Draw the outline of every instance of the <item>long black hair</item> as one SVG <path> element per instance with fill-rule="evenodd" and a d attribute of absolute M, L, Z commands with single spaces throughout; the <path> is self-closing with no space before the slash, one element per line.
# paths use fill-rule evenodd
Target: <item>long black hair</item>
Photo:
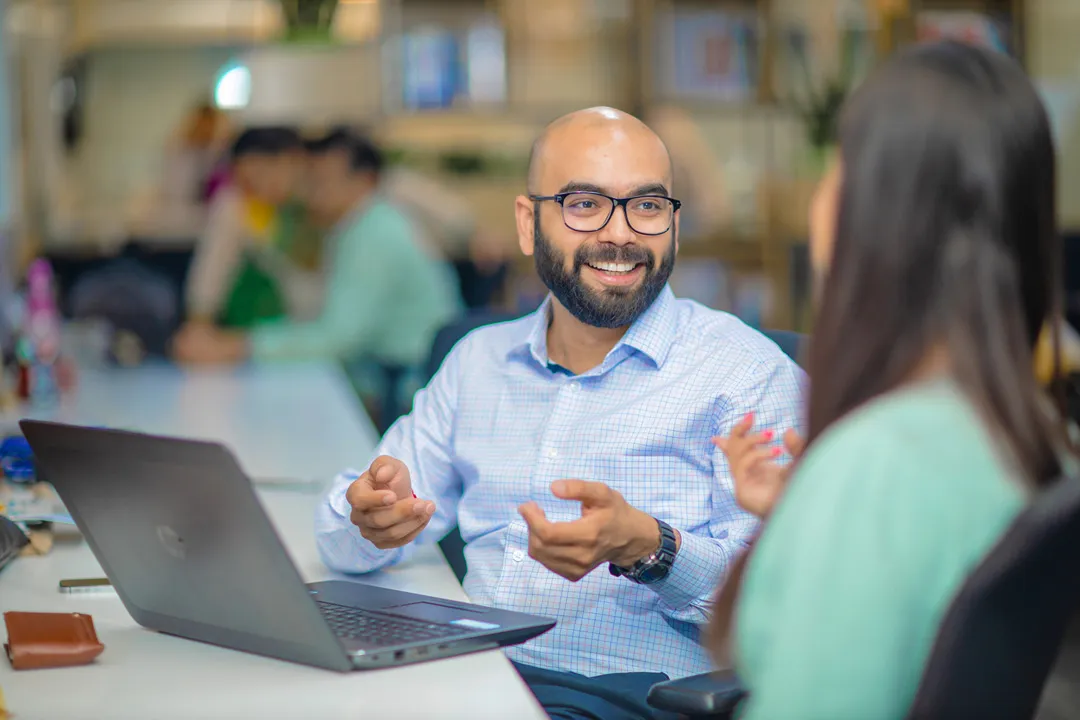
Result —
<path fill-rule="evenodd" d="M 1057 451 L 1064 421 L 1048 408 L 1033 372 L 1033 349 L 1048 322 L 1058 375 L 1057 321 L 1061 316 L 1060 238 L 1056 227 L 1054 146 L 1047 115 L 1034 87 L 1017 63 L 999 53 L 952 41 L 911 47 L 894 56 L 856 91 L 842 115 L 839 134 L 843 170 L 833 260 L 825 278 L 810 355 L 811 379 L 808 444 L 850 411 L 907 381 L 934 347 L 942 347 L 948 354 L 952 374 L 1028 482 L 1038 485 L 1058 475 Z"/>

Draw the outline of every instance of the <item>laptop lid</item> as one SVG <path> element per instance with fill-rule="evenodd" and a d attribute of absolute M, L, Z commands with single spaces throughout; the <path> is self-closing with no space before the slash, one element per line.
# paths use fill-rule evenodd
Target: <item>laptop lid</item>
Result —
<path fill-rule="evenodd" d="M 131 616 L 144 627 L 213 644 L 340 671 L 352 669 L 350 659 L 321 614 L 288 555 L 252 487 L 233 455 L 221 444 L 26 420 L 20 423 L 44 479 L 53 484 Z"/>

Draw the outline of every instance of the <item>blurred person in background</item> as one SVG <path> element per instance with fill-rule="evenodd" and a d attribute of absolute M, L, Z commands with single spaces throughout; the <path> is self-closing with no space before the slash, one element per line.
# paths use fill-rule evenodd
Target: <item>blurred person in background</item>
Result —
<path fill-rule="evenodd" d="M 296 195 L 305 161 L 302 141 L 295 130 L 285 127 L 248 128 L 237 137 L 231 149 L 227 179 L 213 196 L 205 230 L 197 245 L 186 283 L 186 306 L 188 325 L 180 332 L 183 336 L 202 324 L 245 329 L 259 321 L 288 315 L 310 316 L 318 302 L 320 279 L 318 275 L 319 243 L 306 224 L 304 209 Z"/>
<path fill-rule="evenodd" d="M 208 102 L 200 102 L 186 114 L 175 133 L 168 140 L 163 154 L 159 179 L 146 193 L 141 193 L 134 198 L 130 212 L 129 234 L 138 238 L 166 237 L 171 239 L 199 237 L 203 230 L 210 187 L 221 163 L 227 156 L 231 127 L 226 115 Z"/>
<path fill-rule="evenodd" d="M 191 363 L 234 363 L 246 360 L 327 359 L 346 361 L 361 359 L 373 365 L 365 377 L 356 378 L 362 395 L 369 398 L 382 390 L 374 365 L 419 368 L 428 356 L 435 333 L 461 312 L 461 299 L 452 273 L 416 224 L 378 191 L 383 159 L 377 147 L 365 137 L 341 128 L 309 145 L 308 175 L 305 182 L 306 204 L 312 220 L 329 229 L 324 264 L 327 269 L 326 291 L 321 311 L 311 322 L 285 319 L 260 324 L 247 332 L 231 332 L 202 325 L 178 336 L 174 350 L 178 360 Z"/>
<path fill-rule="evenodd" d="M 1044 327 L 1052 336 L 1061 330 L 1060 238 L 1056 227 L 1054 147 L 1047 115 L 1034 88 L 1019 66 L 1003 54 L 953 42 L 911 47 L 893 58 L 855 93 L 841 117 L 839 158 L 818 189 L 811 213 L 810 253 L 819 283 L 819 311 L 810 356 L 809 430 L 805 450 L 791 433 L 787 448 L 799 456 L 793 469 L 778 467 L 764 434 L 750 434 L 750 417 L 718 443 L 729 459 L 740 505 L 767 520 L 758 541 L 727 581 L 717 604 L 715 639 L 721 651 L 732 636 L 735 666 L 749 693 L 742 718 L 898 718 L 907 715 L 944 612 L 955 594 L 1033 496 L 1076 464 L 1060 416 L 1033 374 L 1034 349 Z"/>
<path fill-rule="evenodd" d="M 456 268 L 464 301 L 468 307 L 484 307 L 490 303 L 504 282 L 509 258 L 515 251 L 512 235 L 506 238 L 481 226 L 471 202 L 453 189 L 448 183 L 401 164 L 386 166 L 380 176 L 379 190 L 385 197 L 407 213 L 422 226 L 423 230 L 446 259 Z M 335 130 L 350 131 L 341 126 Z"/>

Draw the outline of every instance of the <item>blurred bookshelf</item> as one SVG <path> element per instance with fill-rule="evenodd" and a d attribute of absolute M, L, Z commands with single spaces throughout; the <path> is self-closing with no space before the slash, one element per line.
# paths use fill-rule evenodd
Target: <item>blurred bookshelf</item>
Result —
<path fill-rule="evenodd" d="M 949 37 L 994 48 L 1012 55 L 1022 64 L 1026 64 L 1026 14 L 1028 9 L 1026 0 L 894 0 L 881 27 L 880 46 L 886 54 L 906 44 Z"/>

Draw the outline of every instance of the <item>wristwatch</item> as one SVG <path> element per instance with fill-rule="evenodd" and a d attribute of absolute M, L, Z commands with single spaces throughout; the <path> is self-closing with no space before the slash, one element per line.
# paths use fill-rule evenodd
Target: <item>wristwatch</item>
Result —
<path fill-rule="evenodd" d="M 648 557 L 638 561 L 631 568 L 623 568 L 609 563 L 609 571 L 613 576 L 626 578 L 638 584 L 652 584 L 664 579 L 669 574 L 676 555 L 676 542 L 675 533 L 671 526 L 661 520 L 654 518 L 658 524 L 660 536 L 660 544 L 658 549 Z"/>

